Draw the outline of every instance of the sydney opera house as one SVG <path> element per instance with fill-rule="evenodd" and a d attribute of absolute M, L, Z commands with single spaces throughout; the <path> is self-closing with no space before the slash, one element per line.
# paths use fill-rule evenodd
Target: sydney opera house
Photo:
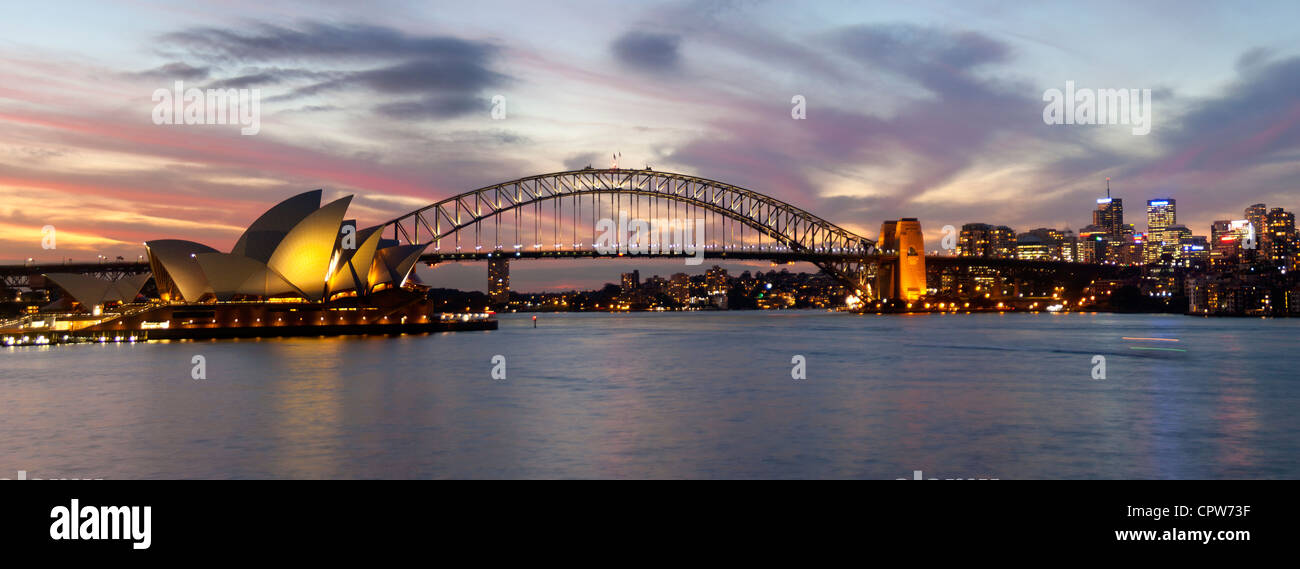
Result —
<path fill-rule="evenodd" d="M 321 190 L 315 190 L 289 198 L 270 209 L 250 225 L 227 254 L 200 243 L 180 240 L 157 240 L 144 243 L 161 300 L 183 300 L 189 302 L 287 298 L 316 301 L 345 296 L 365 296 L 386 288 L 400 287 L 404 283 L 426 245 L 400 245 L 395 241 L 381 239 L 379 226 L 356 231 L 354 223 L 345 225 L 344 218 L 351 196 L 320 206 Z"/>
<path fill-rule="evenodd" d="M 381 236 L 381 225 L 358 230 L 355 221 L 344 220 L 351 196 L 321 206 L 321 189 L 296 195 L 277 204 L 252 223 L 227 253 L 197 242 L 173 239 L 152 240 L 145 243 L 151 273 L 110 281 L 75 273 L 48 273 L 44 276 L 65 291 L 65 305 L 76 313 L 49 324 L 51 330 L 67 330 L 83 336 L 142 339 L 374 333 L 496 328 L 490 315 L 444 314 L 431 310 L 420 286 L 410 282 L 413 269 L 427 245 L 404 245 Z M 141 291 L 152 277 L 157 295 L 141 300 Z"/>

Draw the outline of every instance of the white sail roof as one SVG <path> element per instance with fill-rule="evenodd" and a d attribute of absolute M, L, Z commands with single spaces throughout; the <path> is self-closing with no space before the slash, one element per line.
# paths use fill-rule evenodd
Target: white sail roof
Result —
<path fill-rule="evenodd" d="M 306 218 L 320 208 L 322 190 L 317 189 L 291 197 L 274 206 L 255 220 L 241 236 L 232 250 L 232 254 L 243 256 L 267 263 L 278 246 L 288 233 Z"/>
<path fill-rule="evenodd" d="M 381 225 L 357 231 L 357 245 L 355 249 L 343 249 L 338 252 L 339 259 L 335 264 L 328 286 L 330 294 L 351 290 L 363 294 L 368 290 L 368 284 L 369 270 L 372 264 L 381 239 Z"/>
<path fill-rule="evenodd" d="M 383 246 L 392 243 L 381 238 L 381 225 L 357 231 L 355 249 L 341 249 L 339 235 L 344 216 L 351 201 L 351 195 L 319 207 L 321 190 L 314 190 L 290 198 L 273 207 L 257 219 L 240 238 L 230 253 L 223 253 L 203 244 L 178 240 L 159 240 L 146 243 L 160 292 L 164 298 L 181 298 L 194 303 L 210 293 L 219 300 L 229 300 L 239 295 L 267 298 L 288 295 L 298 295 L 310 300 L 320 300 L 329 293 L 354 291 L 362 295 L 370 293 L 376 284 L 391 283 L 400 287 L 427 245 Z M 90 284 L 77 281 L 71 285 L 76 287 Z M 95 290 L 85 288 L 85 294 L 94 294 Z"/>
<path fill-rule="evenodd" d="M 324 294 L 337 235 L 351 198 L 347 196 L 328 204 L 313 212 L 293 227 L 274 250 L 267 265 L 291 283 L 310 300 L 319 300 Z"/>
<path fill-rule="evenodd" d="M 78 302 L 86 306 L 102 305 L 108 302 L 131 302 L 137 295 L 151 274 L 144 274 L 125 277 L 117 281 L 102 279 L 88 275 L 72 273 L 52 273 L 44 275 L 59 286 Z"/>
<path fill-rule="evenodd" d="M 213 248 L 203 244 L 185 240 L 166 239 L 150 241 L 145 243 L 150 259 L 155 278 L 161 292 L 169 288 L 168 283 L 172 284 L 184 300 L 192 302 L 198 301 L 204 294 L 212 291 L 207 278 L 195 258 L 198 254 L 216 252 Z"/>
<path fill-rule="evenodd" d="M 376 284 L 391 283 L 395 286 L 401 286 L 428 244 L 420 245 L 401 245 L 382 248 L 377 252 L 369 274 L 369 287 L 373 288 Z"/>
<path fill-rule="evenodd" d="M 196 256 L 196 260 L 203 269 L 215 296 L 220 300 L 229 300 L 236 295 L 243 295 L 269 297 L 301 292 L 281 276 L 275 273 L 266 265 L 254 259 L 234 254 L 218 253 L 204 253 Z"/>

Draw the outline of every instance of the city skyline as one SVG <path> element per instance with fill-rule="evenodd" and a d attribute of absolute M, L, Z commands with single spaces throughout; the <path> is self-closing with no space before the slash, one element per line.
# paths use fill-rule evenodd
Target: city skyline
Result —
<path fill-rule="evenodd" d="M 531 174 L 606 164 L 619 151 L 624 167 L 677 171 L 722 180 L 787 200 L 873 239 L 882 220 L 919 216 L 929 243 L 939 243 L 941 226 L 984 222 L 1017 228 L 1083 228 L 1085 212 L 1111 176 L 1113 194 L 1133 204 L 1164 196 L 1179 204 L 1179 222 L 1199 235 L 1255 202 L 1295 210 L 1300 111 L 1294 98 L 1300 76 L 1300 46 L 1286 25 L 1297 8 L 1285 3 L 1209 10 L 1170 21 L 1166 4 L 1137 7 L 1139 24 L 1111 17 L 1122 4 L 1082 12 L 1051 5 L 1008 14 L 1002 4 L 808 7 L 714 3 L 641 4 L 617 9 L 582 3 L 584 35 L 538 38 L 510 32 L 520 21 L 563 28 L 579 24 L 528 4 L 497 3 L 454 14 L 402 3 L 382 3 L 382 11 L 334 4 L 303 19 L 301 6 L 249 7 L 237 16 L 218 15 L 219 6 L 32 7 L 61 16 L 2 24 L 5 90 L 0 96 L 0 122 L 9 134 L 0 146 L 0 240 L 5 260 L 138 256 L 145 237 L 179 237 L 228 249 L 261 204 L 322 187 L 328 200 L 352 193 L 360 226 L 378 223 L 456 193 Z M 154 92 L 178 81 L 196 87 L 261 88 L 261 131 L 249 137 L 230 125 L 157 125 L 150 121 Z M 1126 126 L 1044 125 L 1042 94 L 1071 82 L 1090 88 L 1153 89 L 1152 133 L 1134 137 Z M 607 266 L 538 264 L 513 274 L 519 287 L 550 289 L 601 281 Z M 484 267 L 472 266 L 460 280 L 455 270 L 421 270 L 422 278 L 482 285 Z M 61 229 L 58 255 L 41 250 L 40 229 L 48 223 Z M 494 95 L 503 95 L 509 111 L 502 121 L 489 115 Z M 806 97 L 807 119 L 791 119 L 791 99 Z M 1186 33 L 1215 35 L 1213 45 L 1187 45 Z M 52 33 L 51 25 L 83 34 Z"/>

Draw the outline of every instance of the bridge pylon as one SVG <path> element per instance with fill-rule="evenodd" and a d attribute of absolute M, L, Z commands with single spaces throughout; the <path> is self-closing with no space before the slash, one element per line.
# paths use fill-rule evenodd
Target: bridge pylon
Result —
<path fill-rule="evenodd" d="M 879 298 L 912 301 L 919 299 L 927 293 L 923 232 L 918 218 L 901 218 L 903 219 L 885 221 L 882 226 L 878 247 L 883 258 L 876 274 L 876 291 Z"/>

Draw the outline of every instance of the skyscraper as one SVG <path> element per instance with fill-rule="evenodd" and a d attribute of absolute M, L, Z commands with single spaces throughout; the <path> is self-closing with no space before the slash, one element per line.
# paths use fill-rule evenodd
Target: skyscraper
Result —
<path fill-rule="evenodd" d="M 1211 225 L 1210 246 L 1210 260 L 1213 265 L 1221 266 L 1234 264 L 1239 254 L 1239 241 L 1233 229 L 1231 220 L 1214 220 Z"/>
<path fill-rule="evenodd" d="M 1176 213 L 1176 200 L 1169 198 L 1148 200 L 1147 205 L 1147 209 L 1148 231 L 1158 227 L 1162 228 L 1177 224 Z"/>
<path fill-rule="evenodd" d="M 1118 262 L 1123 252 L 1125 241 L 1125 229 L 1122 199 L 1110 197 L 1109 177 L 1107 179 L 1107 197 L 1097 199 L 1097 208 L 1093 213 L 1093 225 L 1104 229 L 1104 235 L 1099 247 L 1097 262 Z"/>
<path fill-rule="evenodd" d="M 1123 218 L 1123 204 L 1122 199 L 1111 198 L 1109 176 L 1106 180 L 1106 197 L 1097 199 L 1097 208 L 1093 213 L 1093 224 L 1105 228 L 1110 235 L 1117 237 L 1121 235 L 1124 223 Z"/>
<path fill-rule="evenodd" d="M 1297 240 L 1294 214 L 1281 208 L 1273 208 L 1268 212 L 1267 219 L 1268 261 L 1271 266 L 1288 271 L 1295 269 L 1295 265 L 1297 250 Z"/>
<path fill-rule="evenodd" d="M 1158 262 L 1164 254 L 1168 254 L 1173 259 L 1177 259 L 1180 252 L 1179 239 L 1172 235 L 1169 229 L 1177 224 L 1176 213 L 1176 204 L 1174 199 L 1166 198 L 1147 200 L 1147 220 L 1148 224 L 1146 240 L 1144 247 L 1143 262 L 1147 264 Z"/>
<path fill-rule="evenodd" d="M 1264 203 L 1259 203 L 1249 206 L 1244 213 L 1245 219 L 1249 222 L 1254 234 L 1254 242 L 1244 245 L 1246 258 L 1251 261 L 1269 258 L 1267 252 L 1268 248 L 1267 209 Z"/>
<path fill-rule="evenodd" d="M 1105 228 L 1110 236 L 1117 239 L 1123 236 L 1124 230 L 1123 201 L 1119 198 L 1112 198 L 1108 197 L 1097 199 L 1098 208 L 1093 212 L 1093 224 Z"/>

